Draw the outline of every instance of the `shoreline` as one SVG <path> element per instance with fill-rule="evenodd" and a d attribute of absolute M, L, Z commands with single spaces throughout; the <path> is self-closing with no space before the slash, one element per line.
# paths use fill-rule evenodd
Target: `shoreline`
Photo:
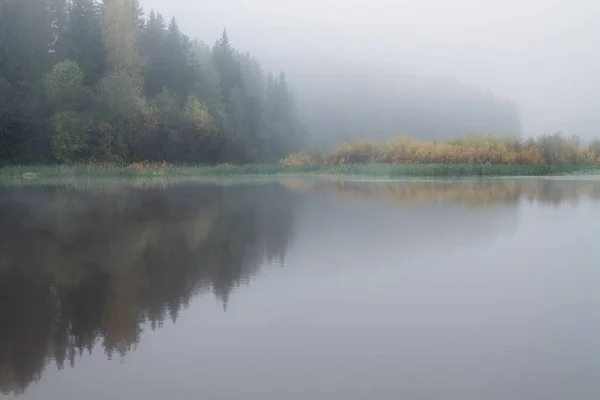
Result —
<path fill-rule="evenodd" d="M 64 165 L 48 166 L 10 166 L 0 167 L 0 181 L 13 180 L 40 180 L 62 178 L 204 178 L 286 176 L 348 176 L 372 178 L 481 178 L 505 177 L 509 178 L 596 175 L 600 176 L 600 166 L 517 165 L 505 164 L 409 164 L 405 165 L 391 164 L 354 164 L 334 167 L 319 165 L 285 166 L 273 164 L 264 164 L 205 166 L 175 166 L 162 166 L 158 164 L 143 168 L 106 164 L 83 164 L 68 166 Z"/>

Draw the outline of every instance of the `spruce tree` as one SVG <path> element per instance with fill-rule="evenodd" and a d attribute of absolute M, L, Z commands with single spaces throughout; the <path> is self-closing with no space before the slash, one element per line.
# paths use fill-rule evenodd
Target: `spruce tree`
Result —
<path fill-rule="evenodd" d="M 97 82 L 104 74 L 107 68 L 107 63 L 106 54 L 103 41 L 102 26 L 102 17 L 97 3 L 93 0 L 72 0 L 69 9 L 67 27 L 64 33 L 61 46 L 64 50 L 64 58 L 72 60 L 76 62 L 82 70 L 85 76 L 85 84 L 91 86 Z"/>

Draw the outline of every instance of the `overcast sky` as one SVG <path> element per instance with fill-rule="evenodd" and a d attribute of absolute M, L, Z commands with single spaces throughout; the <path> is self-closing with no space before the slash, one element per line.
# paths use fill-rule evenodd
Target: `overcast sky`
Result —
<path fill-rule="evenodd" d="M 314 74 L 326 73 L 344 68 L 368 70 L 374 74 L 411 73 L 427 76 L 456 78 L 511 98 L 519 104 L 523 119 L 523 134 L 535 134 L 560 131 L 588 136 L 600 136 L 600 3 L 596 0 L 364 0 L 140 0 L 147 12 L 152 8 L 169 18 L 175 15 L 183 32 L 212 44 L 226 26 L 235 46 L 244 51 L 249 51 L 262 60 L 265 67 L 287 70 L 290 82 L 304 82 Z"/>

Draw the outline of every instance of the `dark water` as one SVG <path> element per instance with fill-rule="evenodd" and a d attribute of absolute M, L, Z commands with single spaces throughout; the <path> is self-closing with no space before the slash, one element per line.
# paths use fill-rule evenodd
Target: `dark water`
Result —
<path fill-rule="evenodd" d="M 73 185 L 0 186 L 0 393 L 7 398 L 30 399 L 379 399 L 600 399 L 600 181 L 531 180 L 460 183 L 380 183 L 288 180 L 247 184 L 203 184 Z"/>

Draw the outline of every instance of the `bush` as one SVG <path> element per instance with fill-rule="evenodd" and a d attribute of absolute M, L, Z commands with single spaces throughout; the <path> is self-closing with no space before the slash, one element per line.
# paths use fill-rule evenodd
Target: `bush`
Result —
<path fill-rule="evenodd" d="M 311 156 L 305 153 L 294 153 L 287 156 L 280 161 L 280 165 L 291 167 L 295 167 L 313 164 L 313 161 Z"/>
<path fill-rule="evenodd" d="M 65 111 L 55 114 L 51 119 L 53 130 L 51 138 L 53 154 L 57 160 L 63 163 L 68 163 L 85 160 L 88 150 L 88 134 L 91 124 L 91 119 L 84 114 L 71 111 Z"/>
<path fill-rule="evenodd" d="M 384 163 L 389 164 L 494 164 L 517 165 L 589 165 L 600 164 L 600 141 L 594 141 L 588 146 L 583 146 L 577 137 L 566 138 L 559 134 L 549 135 L 524 141 L 514 137 L 495 137 L 483 134 L 475 134 L 444 142 L 424 142 L 405 136 L 399 136 L 383 144 L 375 141 L 362 139 L 355 142 L 345 142 L 338 145 L 328 154 L 311 158 L 319 160 L 319 164 L 338 166 L 353 164 Z M 283 159 L 282 162 L 295 162 L 292 155 Z"/>
<path fill-rule="evenodd" d="M 328 164 L 333 165 L 355 164 L 374 163 L 381 162 L 382 154 L 382 148 L 381 144 L 372 140 L 362 139 L 355 142 L 348 142 L 340 144 L 333 150 L 329 156 L 325 157 Z"/>

